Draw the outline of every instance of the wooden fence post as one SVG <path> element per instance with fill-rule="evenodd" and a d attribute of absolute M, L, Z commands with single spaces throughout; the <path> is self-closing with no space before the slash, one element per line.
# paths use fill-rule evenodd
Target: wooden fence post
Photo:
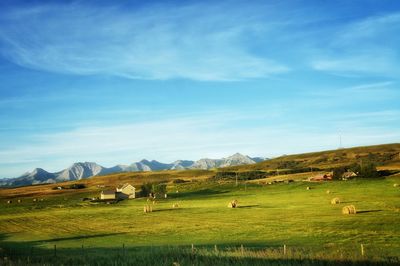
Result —
<path fill-rule="evenodd" d="M 286 248 L 286 245 L 284 243 L 283 250 L 285 256 L 287 252 Z"/>
<path fill-rule="evenodd" d="M 194 252 L 194 244 L 191 244 L 191 248 L 193 254 Z"/>

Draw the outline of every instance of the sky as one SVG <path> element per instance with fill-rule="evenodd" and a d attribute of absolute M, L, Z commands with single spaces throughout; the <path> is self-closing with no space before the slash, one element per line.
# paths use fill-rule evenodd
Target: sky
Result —
<path fill-rule="evenodd" d="M 169 163 L 179 159 L 222 158 L 237 152 L 251 156 L 275 157 L 280 155 L 356 146 L 400 142 L 400 0 L 280 1 L 38 1 L 0 1 L 0 178 L 14 177 L 38 167 L 57 172 L 78 161 L 93 161 L 107 167 L 119 164 L 128 164 L 145 158 Z"/>

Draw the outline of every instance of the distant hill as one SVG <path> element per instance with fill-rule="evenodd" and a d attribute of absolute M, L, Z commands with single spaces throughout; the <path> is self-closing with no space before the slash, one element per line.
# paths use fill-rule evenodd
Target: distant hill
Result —
<path fill-rule="evenodd" d="M 107 168 L 92 162 L 81 162 L 75 163 L 66 169 L 54 173 L 50 173 L 40 168 L 36 168 L 32 172 L 26 173 L 17 178 L 5 179 L 0 180 L 0 186 L 10 187 L 32 185 L 36 184 L 53 183 L 85 179 L 94 176 L 126 172 L 134 172 L 151 171 L 172 170 L 199 169 L 207 170 L 209 169 L 249 164 L 254 164 L 264 159 L 260 157 L 253 158 L 237 153 L 226 158 L 218 159 L 201 159 L 197 161 L 183 160 L 179 160 L 168 164 L 159 162 L 155 160 L 151 161 L 144 159 L 139 162 L 135 162 L 129 165 L 117 165 L 113 167 Z"/>
<path fill-rule="evenodd" d="M 233 167 L 227 167 L 227 170 L 238 170 L 242 171 L 247 170 L 262 170 L 264 171 L 280 169 L 294 169 L 307 168 L 311 170 L 314 169 L 330 169 L 341 166 L 345 166 L 361 162 L 362 161 L 369 161 L 375 163 L 378 167 L 382 167 L 386 169 L 400 169 L 400 146 L 399 142 L 394 144 L 389 144 L 348 148 L 299 154 L 290 155 L 286 155 L 260 162 L 256 164 Z"/>

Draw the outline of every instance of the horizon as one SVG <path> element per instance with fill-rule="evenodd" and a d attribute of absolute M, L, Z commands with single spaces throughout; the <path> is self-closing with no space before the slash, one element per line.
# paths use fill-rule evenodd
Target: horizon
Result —
<path fill-rule="evenodd" d="M 315 1 L 255 1 L 249 4 L 244 1 L 201 2 L 157 1 L 114 3 L 103 1 L 3 1 L 0 8 L 0 178 L 12 178 L 38 167 L 53 173 L 77 162 L 87 161 L 109 166 L 139 161 L 143 158 L 165 162 L 226 157 L 237 152 L 248 156 L 269 158 L 283 155 L 398 142 L 400 138 L 400 62 L 400 1 L 346 1 L 325 2 Z"/>

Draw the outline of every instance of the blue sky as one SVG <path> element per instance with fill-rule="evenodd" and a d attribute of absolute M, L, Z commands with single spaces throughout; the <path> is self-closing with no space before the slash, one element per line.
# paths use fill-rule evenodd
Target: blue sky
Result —
<path fill-rule="evenodd" d="M 268 156 L 338 148 L 341 134 L 343 147 L 400 142 L 400 1 L 365 0 L 361 1 L 250 1 L 172 1 L 132 1 L 126 4 L 111 1 L 1 1 L 0 6 L 0 177 L 13 177 L 39 166 L 51 172 L 60 170 L 77 161 L 95 161 L 105 166 L 121 163 L 127 164 L 145 158 L 168 162 L 180 159 L 219 158 L 239 152 L 253 156 Z"/>

